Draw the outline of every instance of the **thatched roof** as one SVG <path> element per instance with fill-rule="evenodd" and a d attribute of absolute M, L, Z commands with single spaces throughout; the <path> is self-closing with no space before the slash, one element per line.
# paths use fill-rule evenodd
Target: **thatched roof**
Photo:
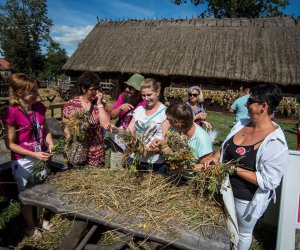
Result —
<path fill-rule="evenodd" d="M 300 85 L 300 19 L 296 20 L 288 17 L 278 17 L 276 18 L 242 19 L 208 19 L 164 20 L 145 20 L 105 21 L 99 22 L 88 35 L 64 66 L 65 70 L 82 71 L 89 70 L 99 72 L 139 73 L 169 76 L 186 76 L 256 82 L 267 82 L 285 85 Z"/>

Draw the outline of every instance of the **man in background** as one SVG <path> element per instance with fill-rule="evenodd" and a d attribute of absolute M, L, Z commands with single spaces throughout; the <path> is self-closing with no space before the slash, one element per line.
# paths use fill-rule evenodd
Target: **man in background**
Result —
<path fill-rule="evenodd" d="M 128 129 L 127 128 L 133 116 L 133 112 L 137 107 L 145 104 L 142 99 L 140 94 L 140 90 L 141 84 L 145 79 L 142 75 L 138 74 L 134 74 L 125 82 L 126 86 L 125 87 L 125 91 L 120 94 L 115 104 L 113 105 L 111 113 L 111 118 L 114 119 L 118 118 L 118 121 L 116 123 L 116 127 L 124 129 Z M 113 142 L 110 159 L 110 169 L 119 169 L 123 167 L 123 158 L 125 146 L 122 141 L 119 140 L 118 136 L 111 132 L 111 138 Z"/>
<path fill-rule="evenodd" d="M 231 106 L 228 112 L 235 113 L 235 119 L 234 124 L 236 124 L 240 119 L 245 118 L 249 118 L 248 114 L 248 110 L 245 104 L 246 104 L 248 99 L 250 95 L 250 88 L 245 88 L 244 91 L 244 95 L 235 100 L 233 104 Z"/>

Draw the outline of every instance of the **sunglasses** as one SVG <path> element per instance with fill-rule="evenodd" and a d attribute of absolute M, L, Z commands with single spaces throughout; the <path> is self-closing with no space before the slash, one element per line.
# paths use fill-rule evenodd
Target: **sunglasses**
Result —
<path fill-rule="evenodd" d="M 188 96 L 190 97 L 194 96 L 192 97 L 198 97 L 199 95 L 200 94 L 196 94 L 188 93 Z"/>
<path fill-rule="evenodd" d="M 247 105 L 250 105 L 254 103 L 263 103 L 263 101 L 261 101 L 255 98 L 251 97 L 249 97 L 247 101 Z"/>
<path fill-rule="evenodd" d="M 101 91 L 101 87 L 92 87 L 88 89 L 89 91 L 94 92 Z"/>

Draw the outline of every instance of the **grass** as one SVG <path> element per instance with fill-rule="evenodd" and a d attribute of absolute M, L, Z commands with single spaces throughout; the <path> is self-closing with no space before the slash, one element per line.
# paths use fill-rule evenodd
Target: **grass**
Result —
<path fill-rule="evenodd" d="M 230 114 L 218 113 L 209 113 L 208 116 L 207 121 L 211 123 L 213 127 L 214 130 L 215 128 L 218 132 L 217 142 L 214 145 L 214 150 L 218 150 L 217 149 L 221 144 L 224 140 L 230 131 L 232 127 L 232 124 L 234 116 Z M 297 121 L 295 120 L 285 120 L 281 119 L 277 121 L 275 117 L 275 122 L 278 123 L 283 130 L 290 150 L 296 150 L 297 146 L 297 137 L 296 133 L 297 129 Z"/>

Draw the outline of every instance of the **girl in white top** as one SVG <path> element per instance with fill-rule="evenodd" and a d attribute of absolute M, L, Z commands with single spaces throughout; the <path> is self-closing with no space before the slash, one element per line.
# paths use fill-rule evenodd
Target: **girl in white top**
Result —
<path fill-rule="evenodd" d="M 154 79 L 148 78 L 143 81 L 141 85 L 141 94 L 143 99 L 146 103 L 146 105 L 138 107 L 134 112 L 133 117 L 128 127 L 128 128 L 132 133 L 136 133 L 143 134 L 143 137 L 147 146 L 147 150 L 148 152 L 146 156 L 140 158 L 140 166 L 143 166 L 142 169 L 153 169 L 153 170 L 161 173 L 166 172 L 166 168 L 164 164 L 164 159 L 159 153 L 159 148 L 153 145 L 152 141 L 156 139 L 163 139 L 170 125 L 166 118 L 165 109 L 166 111 L 166 106 L 162 104 L 159 100 L 160 90 L 161 90 L 160 83 Z"/>

